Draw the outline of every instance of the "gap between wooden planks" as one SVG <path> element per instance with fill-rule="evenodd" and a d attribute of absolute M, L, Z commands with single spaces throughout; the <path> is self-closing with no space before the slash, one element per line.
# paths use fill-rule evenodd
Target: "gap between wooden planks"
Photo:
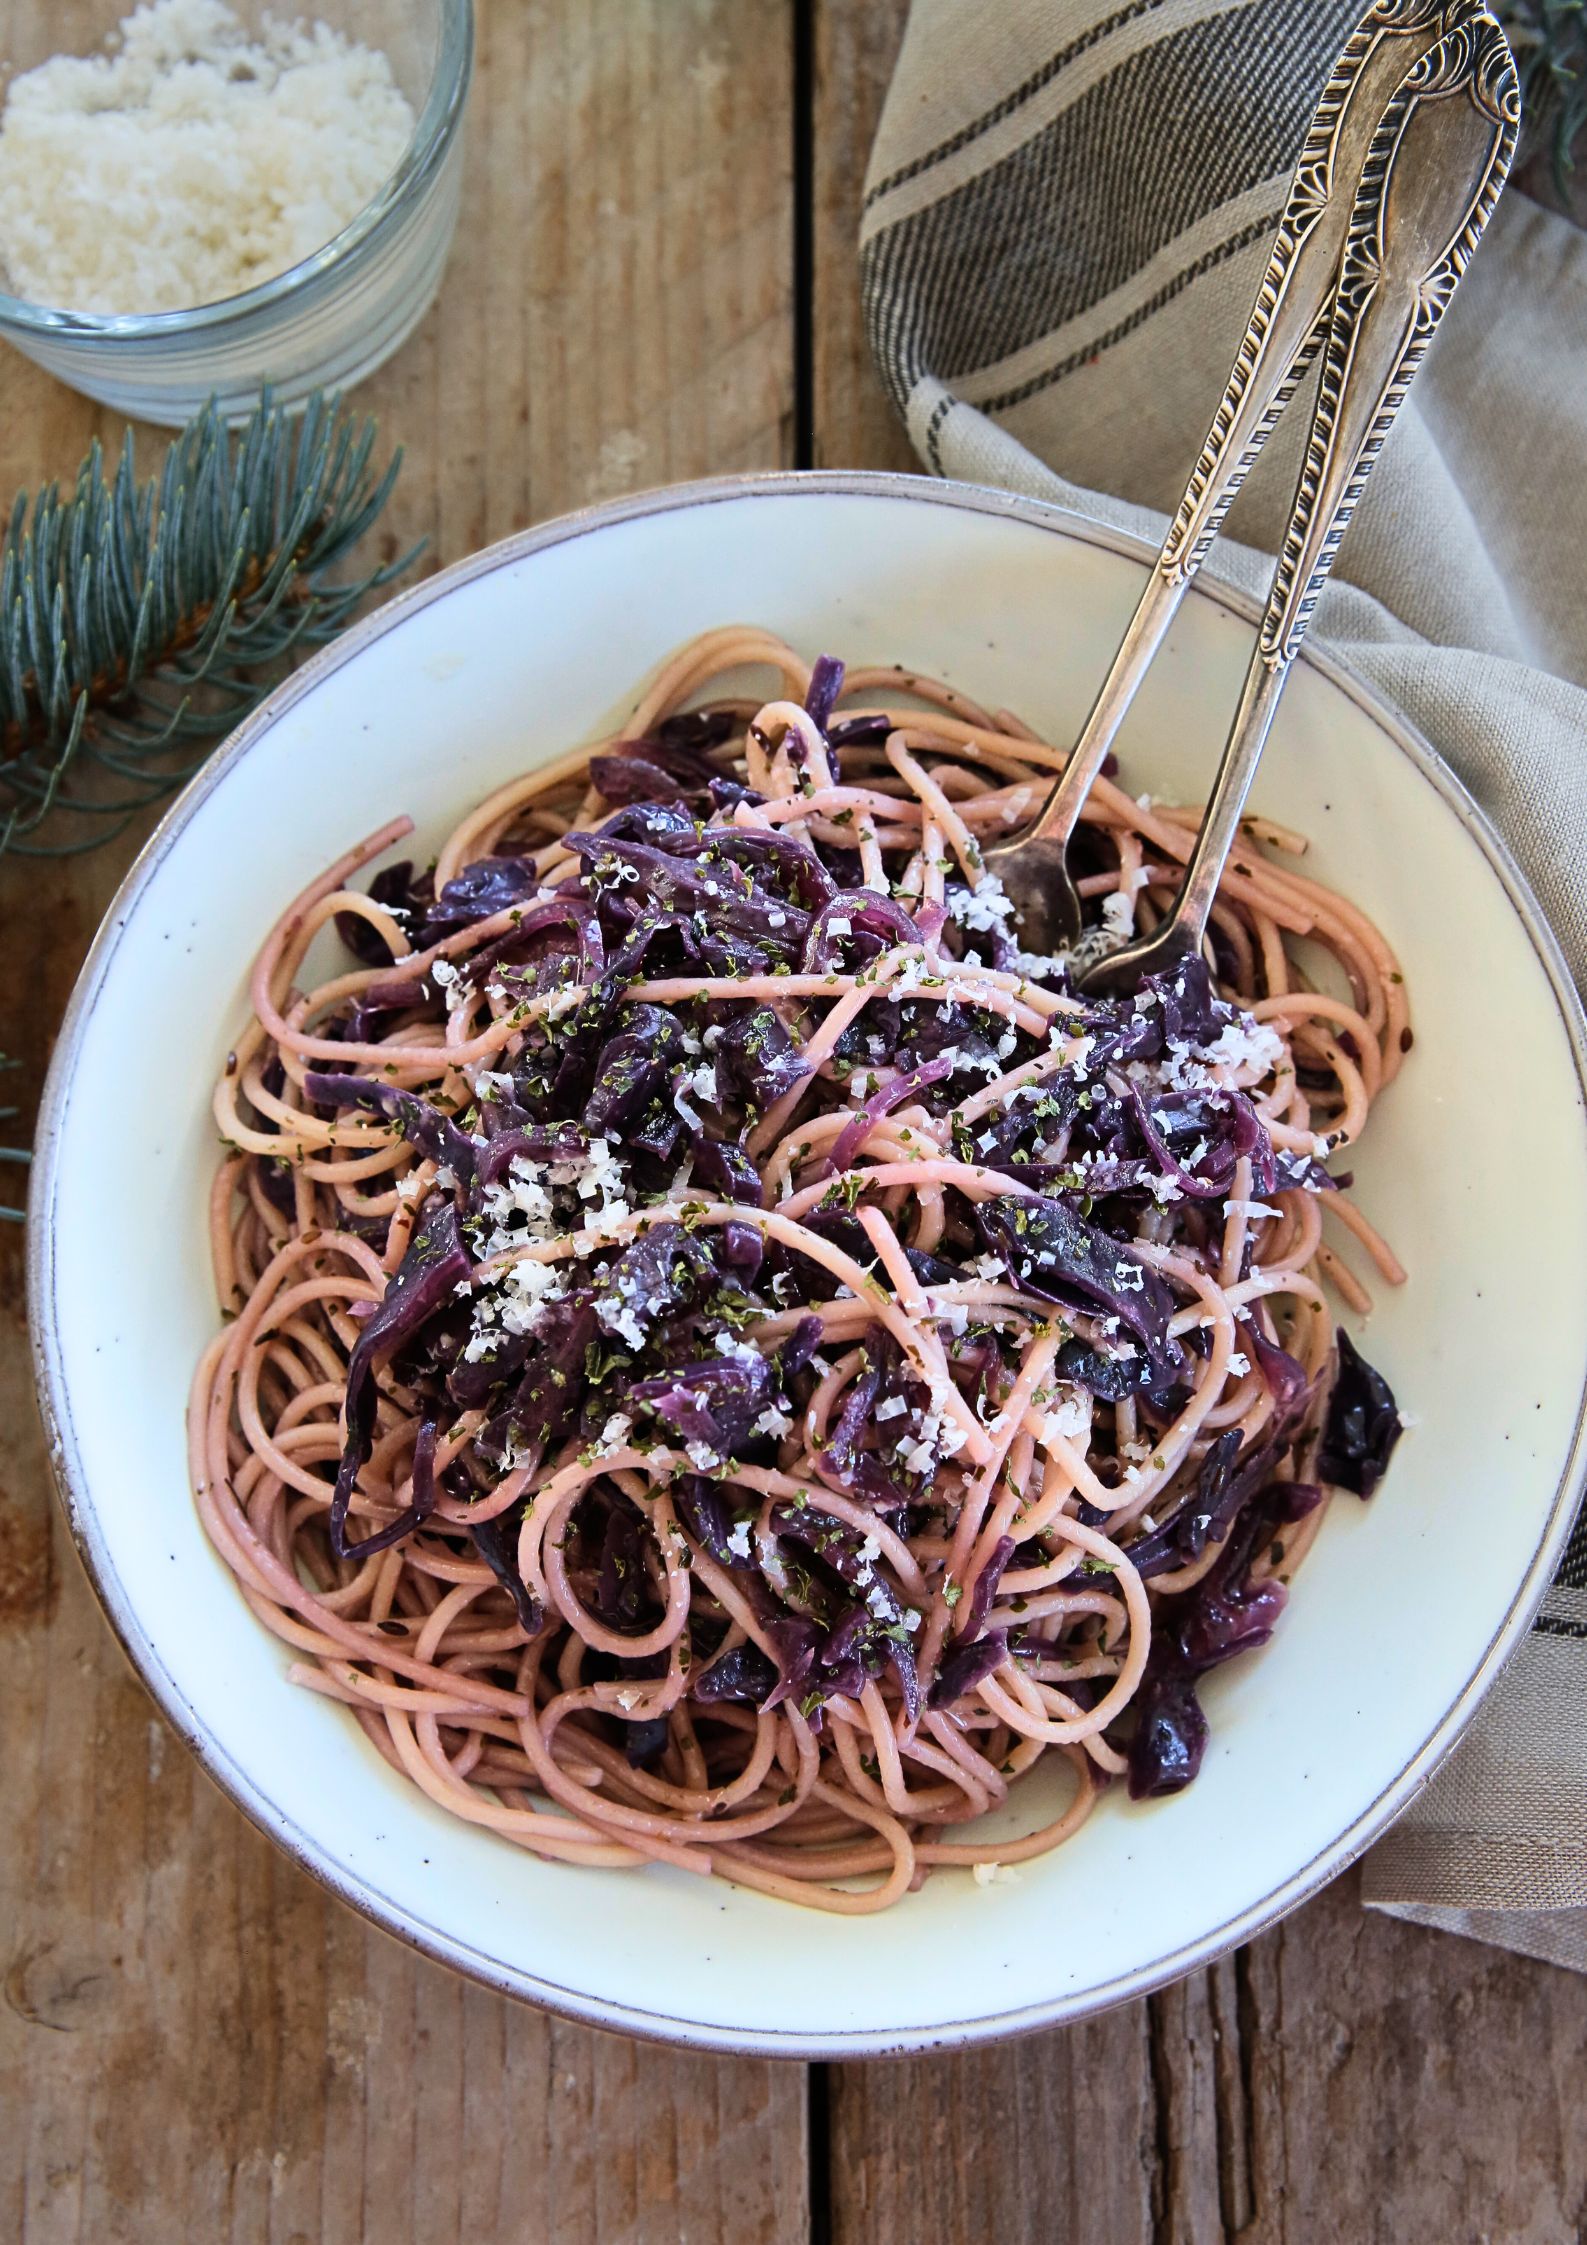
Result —
<path fill-rule="evenodd" d="M 28 1398 L 14 1235 L 7 1230 L 0 1396 L 0 1769 L 7 1814 L 0 1829 L 0 2235 L 31 2245 L 445 2245 L 583 2245 L 916 2245 L 1157 2245 L 1497 2242 L 1554 2245 L 1586 2236 L 1587 2149 L 1576 2113 L 1587 2054 L 1587 1991 L 1568 1975 L 1361 1916 L 1348 1881 L 1239 1957 L 1099 2022 L 964 2057 L 820 2068 L 686 2057 L 567 2025 L 467 1986 L 367 1929 L 276 1853 L 198 1775 L 125 1668 L 63 1543 Z M 361 393 L 409 453 L 385 539 L 431 536 L 430 566 L 569 506 L 677 477 L 775 464 L 910 465 L 864 349 L 852 252 L 859 184 L 905 0 L 483 0 L 464 218 L 443 297 L 407 350 Z M 0 1039 L 36 1084 L 77 963 L 133 844 L 0 884 L 8 967 Z M 0 489 L 65 471 L 110 421 L 7 354 L 0 358 Z"/>

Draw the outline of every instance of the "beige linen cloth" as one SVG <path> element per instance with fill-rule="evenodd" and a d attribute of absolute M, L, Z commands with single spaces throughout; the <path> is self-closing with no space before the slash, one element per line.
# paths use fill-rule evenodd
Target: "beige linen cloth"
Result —
<path fill-rule="evenodd" d="M 933 472 L 1046 497 L 1157 541 L 1194 460 L 1245 321 L 1314 100 L 1363 3 L 1359 0 L 915 0 L 871 162 L 861 233 L 867 316 L 877 359 L 920 455 Z M 1384 453 L 1318 612 L 1314 631 L 1434 743 L 1482 803 L 1521 861 L 1584 983 L 1587 970 L 1587 237 L 1512 189 L 1505 198 Z M 1582 1526 L 1529 1637 L 1460 1747 L 1366 1861 L 1368 1904 L 1587 1971 L 1587 1523 Z M 1219 541 L 1210 571 L 1262 596 L 1292 491 L 1305 412 L 1290 412 L 1234 508 L 1239 543 Z"/>

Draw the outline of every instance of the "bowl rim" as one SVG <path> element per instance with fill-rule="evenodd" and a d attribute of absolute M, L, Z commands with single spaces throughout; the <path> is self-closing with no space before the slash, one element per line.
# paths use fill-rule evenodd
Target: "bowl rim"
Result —
<path fill-rule="evenodd" d="M 1400 1773 L 1346 1828 L 1268 1896 L 1167 1955 L 1089 1991 L 908 2030 L 797 2031 L 731 2028 L 601 1998 L 515 1968 L 380 1896 L 274 1804 L 199 1723 L 132 1611 L 108 1562 L 76 1444 L 55 1317 L 53 1230 L 63 1109 L 78 1050 L 125 923 L 196 810 L 283 713 L 413 614 L 470 582 L 540 552 L 639 518 L 742 499 L 871 497 L 961 510 L 1056 532 L 1112 554 L 1149 564 L 1156 554 L 1146 540 L 1075 510 L 993 488 L 892 471 L 774 470 L 700 479 L 603 502 L 528 528 L 460 559 L 357 622 L 277 687 L 212 756 L 166 812 L 117 889 L 80 971 L 57 1038 L 41 1103 L 28 1205 L 27 1294 L 34 1373 L 53 1476 L 75 1549 L 113 1632 L 143 1683 L 207 1774 L 249 1819 L 326 1888 L 375 1926 L 482 1984 L 578 2022 L 682 2047 L 722 2053 L 809 2060 L 900 2055 L 1002 2040 L 1091 2016 L 1162 1987 L 1265 1931 L 1346 1869 L 1424 1786 L 1470 1722 L 1548 1590 L 1587 1480 L 1587 1365 L 1583 1373 L 1571 1443 L 1536 1552 L 1466 1685 Z M 1337 658 L 1308 644 L 1301 658 L 1371 718 L 1449 806 L 1490 863 L 1531 942 L 1560 1012 L 1583 1094 L 1587 1097 L 1587 1020 L 1562 951 L 1524 875 L 1478 805 L 1425 739 Z M 1261 605 L 1236 588 L 1198 580 L 1195 592 L 1254 627 Z"/>
<path fill-rule="evenodd" d="M 206 304 L 153 313 L 95 313 L 45 305 L 0 288 L 0 325 L 67 344 L 100 341 L 128 344 L 162 340 L 203 340 L 270 309 L 284 299 L 333 279 L 343 265 L 427 188 L 453 148 L 464 112 L 472 76 L 475 37 L 473 0 L 438 0 L 437 54 L 430 86 L 403 155 L 376 193 L 338 232 L 306 257 L 248 289 Z"/>

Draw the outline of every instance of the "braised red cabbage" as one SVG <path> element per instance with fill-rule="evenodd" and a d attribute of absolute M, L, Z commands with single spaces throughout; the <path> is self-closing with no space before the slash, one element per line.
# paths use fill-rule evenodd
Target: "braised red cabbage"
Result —
<path fill-rule="evenodd" d="M 1381 1479 L 1403 1428 L 1393 1393 L 1384 1377 L 1361 1355 L 1343 1328 L 1337 1329 L 1338 1371 L 1330 1394 L 1316 1466 L 1324 1481 L 1349 1489 L 1362 1498 L 1370 1497 Z"/>
<path fill-rule="evenodd" d="M 1219 1063 L 1253 1074 L 1270 1032 L 1222 997 L 1200 958 L 1044 1025 L 967 972 L 956 990 L 940 976 L 984 962 L 1068 996 L 1065 962 L 1024 958 L 998 893 L 946 862 L 930 903 L 822 821 L 734 822 L 732 805 L 760 801 L 733 755 L 740 713 L 676 712 L 591 760 L 599 811 L 549 859 L 513 836 L 442 884 L 404 864 L 371 882 L 420 954 L 447 940 L 458 955 L 416 971 L 354 914 L 339 917 L 344 940 L 379 976 L 324 1026 L 331 1041 L 394 1047 L 449 1004 L 522 1021 L 508 1054 L 444 1098 L 329 1063 L 306 1074 L 307 1106 L 379 1116 L 442 1172 L 383 1299 L 358 1318 L 329 1536 L 338 1558 L 388 1549 L 432 1519 L 442 1490 L 465 1504 L 503 1470 L 665 1451 L 689 1458 L 670 1490 L 688 1561 L 727 1570 L 771 1657 L 715 1605 L 690 1619 L 687 1697 L 696 1708 L 795 1706 L 807 1721 L 882 1680 L 905 1732 L 923 1709 L 959 1709 L 1004 1662 L 1051 1650 L 1041 1603 L 1019 1624 L 1001 1587 L 1017 1543 L 998 1537 L 922 1676 L 920 1623 L 866 1518 L 941 1552 L 954 1526 L 941 1492 L 960 1410 L 992 1430 L 1009 1389 L 1008 1327 L 974 1290 L 999 1277 L 1061 1314 L 1052 1382 L 1086 1391 L 1115 1483 L 1183 1410 L 1212 1348 L 1207 1329 L 1169 1333 L 1192 1291 L 1151 1264 L 1160 1238 L 1212 1270 L 1224 1209 L 1248 1163 L 1251 1194 L 1335 1188 L 1317 1158 L 1276 1150 L 1256 1104 Z M 1133 1794 L 1171 1793 L 1193 1777 L 1207 1744 L 1197 1679 L 1269 1637 L 1287 1596 L 1263 1555 L 1319 1491 L 1289 1478 L 1320 1399 L 1266 1306 L 1245 1304 L 1238 1339 L 1274 1407 L 1252 1442 L 1224 1427 L 1120 1535 L 1155 1604 L 1153 1646 L 1136 1704 L 1109 1735 L 1125 1748 Z M 857 1263 L 877 1318 L 896 1312 L 898 1279 L 855 1211 L 855 1163 L 877 1124 L 906 1105 L 952 1121 L 952 1151 L 980 1177 L 905 1256 L 929 1306 L 954 1394 L 884 1326 L 797 1314 L 847 1292 L 769 1220 L 789 1182 L 768 1169 L 762 1119 L 783 1100 L 824 1132 L 794 1156 L 799 1185 L 824 1189 L 798 1222 Z M 620 1637 L 656 1626 L 663 1547 L 624 1470 L 588 1473 L 564 1531 L 581 1601 Z M 1391 1392 L 1343 1334 L 1316 1461 L 1324 1479 L 1371 1494 L 1401 1429 Z M 348 1505 L 373 1448 L 378 1374 L 421 1401 L 407 1509 L 359 1543 L 347 1537 Z M 888 720 L 838 715 L 843 664 L 819 657 L 804 704 L 845 778 L 897 784 L 877 755 Z M 879 987 L 830 1042 L 804 978 L 867 979 L 885 953 L 924 946 L 922 969 Z M 468 1532 L 528 1636 L 544 1619 L 517 1571 L 523 1502 Z M 754 1477 L 788 1465 L 830 1359 L 859 1346 L 860 1362 L 790 1483 Z M 599 1719 L 638 1769 L 667 1752 L 668 1719 L 606 1708 Z M 620 1658 L 591 1654 L 584 1680 L 658 1679 L 665 1657 Z M 436 1450 L 463 1412 L 484 1419 L 465 1456 L 437 1479 Z M 292 1172 L 270 1166 L 259 1179 L 264 1202 L 297 1221 Z M 985 1108 L 972 1095 L 1018 1069 L 1030 1080 Z M 1211 1555 L 1200 1582 L 1169 1594 L 1160 1581 Z M 694 996 L 644 993 L 677 977 L 710 979 Z M 385 1231 L 355 1204 L 343 1219 L 380 1245 Z M 1106 1528 L 1116 1514 L 1077 1496 L 1078 1518 Z M 1068 1695 L 1088 1707 L 1109 1688 L 1104 1675 Z M 471 949 L 466 931 L 510 919 Z"/>
<path fill-rule="evenodd" d="M 364 1322 L 349 1360 L 345 1406 L 346 1438 L 329 1513 L 330 1541 L 338 1559 L 383 1550 L 405 1538 L 425 1514 L 417 1512 L 417 1467 L 415 1504 L 395 1521 L 358 1542 L 349 1541 L 346 1527 L 350 1502 L 359 1473 L 370 1454 L 377 1398 L 375 1372 L 450 1299 L 455 1287 L 468 1278 L 471 1267 L 454 1205 L 432 1202 L 416 1227 L 408 1250 L 381 1299 Z M 434 1502 L 433 1481 L 429 1483 L 431 1507 Z M 429 1458 L 433 1459 L 434 1427 Z"/>
<path fill-rule="evenodd" d="M 1026 1199 L 982 1202 L 976 1214 L 985 1245 L 1001 1259 L 1012 1281 L 1043 1299 L 1110 1314 L 1148 1349 L 1156 1365 L 1176 1361 L 1178 1349 L 1167 1333 L 1175 1301 L 1166 1283 L 1118 1242 L 1085 1221 L 1056 1198 L 1033 1195 Z"/>

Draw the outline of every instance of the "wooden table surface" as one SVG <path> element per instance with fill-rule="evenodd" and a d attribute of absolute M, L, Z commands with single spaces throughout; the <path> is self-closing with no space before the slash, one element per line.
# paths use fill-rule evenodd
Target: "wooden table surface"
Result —
<path fill-rule="evenodd" d="M 17 1227 L 1 1227 L 0 1507 L 0 2238 L 32 2245 L 540 2245 L 862 2245 L 1214 2245 L 1234 2239 L 1302 2245 L 1559 2245 L 1587 2238 L 1587 1981 L 1482 1947 L 1363 1915 L 1348 1877 L 1273 1933 L 1182 1985 L 1083 2026 L 964 2056 L 825 2067 L 684 2056 L 565 2024 L 465 1984 L 371 1930 L 279 1855 L 199 1774 L 132 1677 L 83 1583 L 56 1511 L 29 1393 Z M 865 357 L 853 251 L 859 181 L 904 14 L 903 0 L 483 0 L 462 224 L 443 293 L 414 339 L 360 394 L 408 456 L 385 536 L 429 535 L 428 567 L 588 500 L 713 471 L 798 465 L 907 466 L 910 460 Z M 0 882 L 6 961 L 0 1038 L 36 1094 L 54 1028 L 93 927 L 135 843 Z M 120 427 L 7 352 L 0 360 L 0 492 L 71 471 L 93 431 L 115 441 Z"/>

